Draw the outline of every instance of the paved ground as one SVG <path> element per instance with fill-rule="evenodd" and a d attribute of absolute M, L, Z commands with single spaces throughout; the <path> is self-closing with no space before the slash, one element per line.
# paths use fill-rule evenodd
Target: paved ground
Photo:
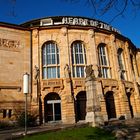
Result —
<path fill-rule="evenodd" d="M 72 128 L 77 127 L 83 127 L 87 125 L 86 123 L 82 122 L 81 123 L 73 124 L 49 124 L 42 126 L 35 127 L 31 127 L 27 129 L 27 134 L 30 135 L 36 134 L 38 133 L 42 133 L 54 131 L 58 131 L 60 130 Z M 25 134 L 25 129 L 23 128 L 19 128 L 21 129 L 5 130 L 1 130 L 0 133 L 0 140 L 12 140 L 19 139 L 19 138 L 24 136 Z"/>
<path fill-rule="evenodd" d="M 140 119 L 133 119 L 129 120 L 125 120 L 127 121 L 121 120 L 114 120 L 109 122 L 108 125 L 104 126 L 104 129 L 106 129 L 110 131 L 116 135 L 117 139 L 118 140 L 140 140 Z M 43 126 L 28 128 L 27 134 L 30 135 L 32 135 L 38 133 L 44 133 L 50 131 L 56 131 L 60 130 L 65 129 L 76 127 L 82 127 L 88 124 L 85 123 L 83 122 L 72 125 L 66 124 L 65 125 L 59 124 L 51 124 Z M 1 130 L 0 133 L 0 140 L 13 140 L 18 139 L 24 135 L 24 128 L 19 128 L 21 129 L 4 130 Z"/>

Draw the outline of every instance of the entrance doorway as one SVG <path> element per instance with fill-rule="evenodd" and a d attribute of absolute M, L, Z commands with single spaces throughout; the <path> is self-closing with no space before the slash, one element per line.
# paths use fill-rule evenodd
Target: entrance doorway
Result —
<path fill-rule="evenodd" d="M 127 94 L 127 96 L 129 108 L 131 115 L 132 119 L 134 117 L 133 108 L 131 102 L 131 93 L 129 92 L 125 93 Z"/>
<path fill-rule="evenodd" d="M 108 119 L 115 118 L 116 118 L 116 110 L 115 105 L 113 92 L 112 91 L 108 91 L 110 92 L 107 92 L 105 96 L 106 104 L 106 108 L 108 116 Z"/>
<path fill-rule="evenodd" d="M 45 122 L 51 122 L 60 121 L 61 119 L 61 100 L 58 94 L 56 93 L 49 93 L 44 99 L 44 114 Z"/>
<path fill-rule="evenodd" d="M 86 114 L 86 92 L 84 91 L 82 91 L 78 93 L 76 97 L 76 107 L 75 105 L 76 109 L 76 119 L 77 121 L 81 120 L 85 120 Z"/>

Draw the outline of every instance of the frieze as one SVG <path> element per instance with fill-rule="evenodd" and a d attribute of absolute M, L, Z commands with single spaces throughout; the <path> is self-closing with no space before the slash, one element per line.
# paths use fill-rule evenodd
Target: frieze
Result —
<path fill-rule="evenodd" d="M 107 79 L 103 80 L 102 79 L 103 88 L 108 87 L 118 87 L 118 82 L 116 80 L 112 80 L 111 78 L 111 80 Z"/>
<path fill-rule="evenodd" d="M 21 43 L 17 40 L 13 40 L 0 38 L 0 49 L 18 49 L 20 44 Z"/>
<path fill-rule="evenodd" d="M 61 79 L 52 79 L 50 80 L 43 80 L 42 83 L 42 90 L 44 90 L 46 88 L 58 88 L 62 89 L 63 87 L 63 80 Z"/>
<path fill-rule="evenodd" d="M 73 79 L 73 84 L 74 88 L 78 87 L 82 87 L 85 86 L 85 79 Z"/>
<path fill-rule="evenodd" d="M 126 81 L 124 82 L 125 86 L 125 87 L 130 88 L 134 88 L 134 84 L 131 82 Z"/>

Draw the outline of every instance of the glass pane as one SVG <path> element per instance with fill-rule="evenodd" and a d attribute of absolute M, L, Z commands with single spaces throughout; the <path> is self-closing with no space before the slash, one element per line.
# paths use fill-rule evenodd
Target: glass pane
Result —
<path fill-rule="evenodd" d="M 75 55 L 76 63 L 77 64 L 79 64 L 79 59 L 78 54 Z"/>
<path fill-rule="evenodd" d="M 43 55 L 42 53 L 43 61 L 43 65 L 46 65 L 46 47 L 43 47 L 43 53 L 42 51 Z"/>
<path fill-rule="evenodd" d="M 51 68 L 47 68 L 47 78 L 51 78 Z"/>
<path fill-rule="evenodd" d="M 53 67 L 52 70 L 52 77 L 50 78 L 56 78 L 56 67 Z"/>
<path fill-rule="evenodd" d="M 49 54 L 47 54 L 47 65 L 51 64 L 51 55 Z"/>
<path fill-rule="evenodd" d="M 84 77 L 84 67 L 81 67 L 81 77 Z"/>
<path fill-rule="evenodd" d="M 47 121 L 53 121 L 53 104 L 47 104 Z"/>
<path fill-rule="evenodd" d="M 46 45 L 46 50 L 47 54 L 50 53 L 50 45 L 48 45 L 50 44 Z"/>
<path fill-rule="evenodd" d="M 76 73 L 77 77 L 80 77 L 80 68 L 78 67 L 76 67 Z"/>
<path fill-rule="evenodd" d="M 103 68 L 103 76 L 104 78 L 108 78 L 108 68 Z"/>
<path fill-rule="evenodd" d="M 107 65 L 107 63 L 106 56 L 103 56 L 103 65 Z"/>
<path fill-rule="evenodd" d="M 54 106 L 55 118 L 56 122 L 58 120 L 61 120 L 61 108 L 60 103 L 55 103 Z"/>
<path fill-rule="evenodd" d="M 51 51 L 52 53 L 56 53 L 55 46 L 54 44 L 51 44 Z"/>
<path fill-rule="evenodd" d="M 56 64 L 56 61 L 55 54 L 52 54 L 52 64 Z"/>
<path fill-rule="evenodd" d="M 57 78 L 60 78 L 60 67 L 58 67 L 57 70 L 57 76 L 58 74 Z"/>
<path fill-rule="evenodd" d="M 59 54 L 57 54 L 57 64 L 59 64 Z"/>
<path fill-rule="evenodd" d="M 80 54 L 80 64 L 81 64 L 85 63 L 83 61 L 83 54 Z"/>
<path fill-rule="evenodd" d="M 45 68 L 43 68 L 43 79 L 47 79 L 47 69 Z"/>

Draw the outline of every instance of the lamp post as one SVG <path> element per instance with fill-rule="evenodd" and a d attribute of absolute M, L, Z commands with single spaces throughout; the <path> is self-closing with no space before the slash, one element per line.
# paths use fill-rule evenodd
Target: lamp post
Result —
<path fill-rule="evenodd" d="M 25 96 L 25 136 L 27 133 L 27 95 L 29 92 L 29 74 L 27 73 L 26 72 L 23 76 L 23 92 Z"/>

